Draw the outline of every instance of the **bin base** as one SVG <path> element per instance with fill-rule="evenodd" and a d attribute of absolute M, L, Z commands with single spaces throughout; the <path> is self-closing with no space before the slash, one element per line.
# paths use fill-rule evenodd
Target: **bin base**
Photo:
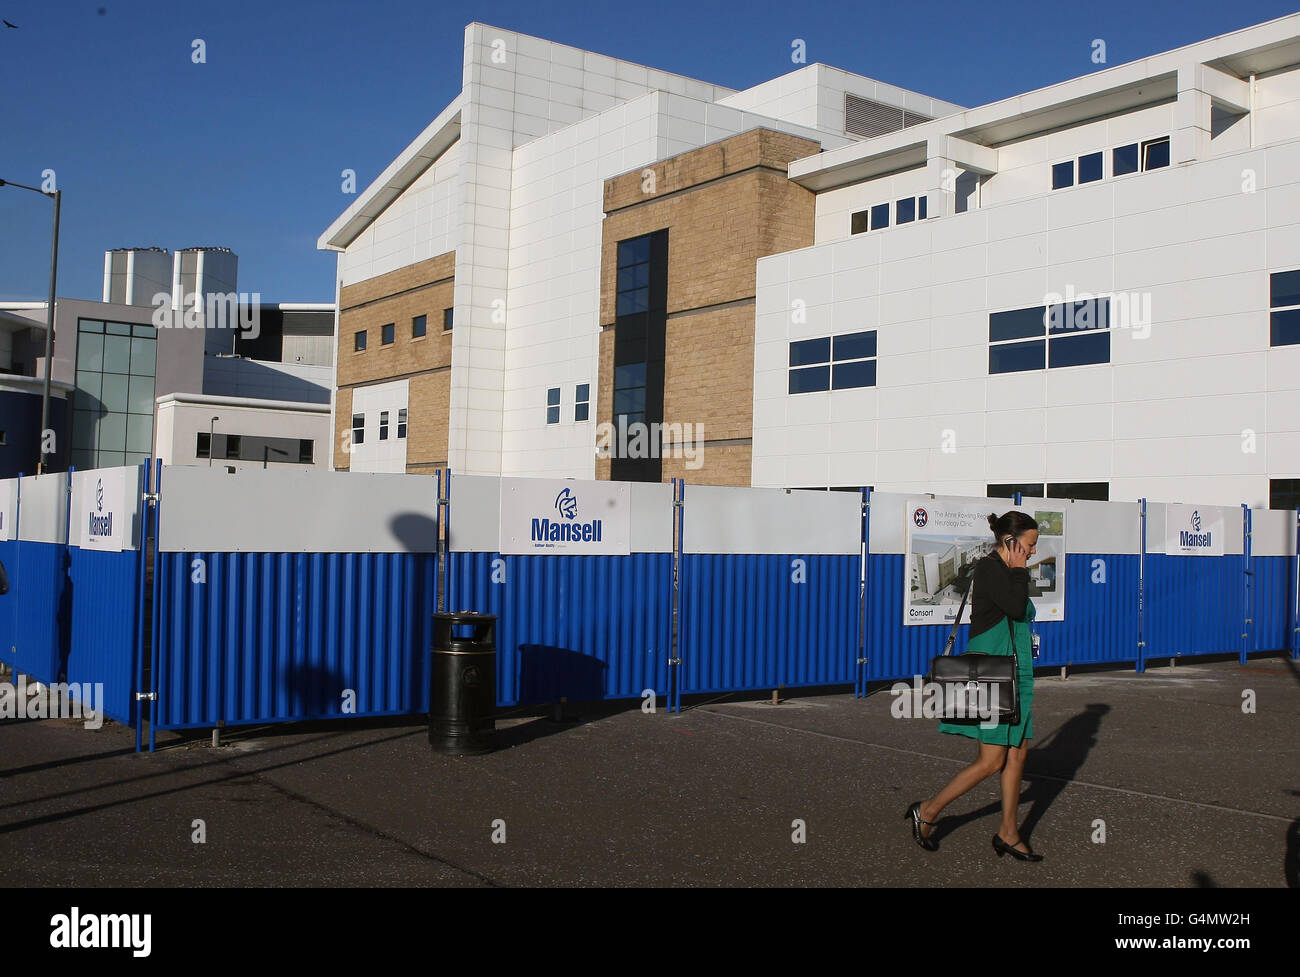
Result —
<path fill-rule="evenodd" d="M 431 748 L 436 752 L 451 755 L 483 755 L 494 751 L 498 748 L 495 739 L 495 724 L 483 729 L 473 731 L 445 724 L 431 723 L 428 732 L 428 737 Z"/>

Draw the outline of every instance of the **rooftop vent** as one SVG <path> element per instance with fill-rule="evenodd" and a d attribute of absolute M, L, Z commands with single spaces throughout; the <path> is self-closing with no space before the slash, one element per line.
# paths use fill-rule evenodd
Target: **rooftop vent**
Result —
<path fill-rule="evenodd" d="M 845 130 L 848 134 L 871 138 L 898 131 L 931 120 L 929 117 L 845 92 Z"/>

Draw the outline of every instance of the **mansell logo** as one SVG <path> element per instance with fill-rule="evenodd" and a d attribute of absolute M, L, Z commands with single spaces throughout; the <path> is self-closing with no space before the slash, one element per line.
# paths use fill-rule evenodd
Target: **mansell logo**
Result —
<path fill-rule="evenodd" d="M 578 513 L 578 501 L 571 489 L 565 488 L 556 497 L 554 507 L 561 518 L 553 521 L 549 518 L 535 518 L 531 520 L 531 541 L 536 542 L 600 542 L 602 537 L 602 520 L 596 519 L 585 523 L 577 521 Z"/>
<path fill-rule="evenodd" d="M 1180 531 L 1180 545 L 1185 548 L 1196 549 L 1210 549 L 1212 545 L 1212 535 L 1210 531 L 1201 532 L 1202 522 L 1199 510 L 1194 510 L 1189 520 L 1189 529 Z"/>
<path fill-rule="evenodd" d="M 104 489 L 103 480 L 99 479 L 97 484 L 96 495 L 96 511 L 89 514 L 89 536 L 94 537 L 111 537 L 113 533 L 112 525 L 113 519 L 113 514 L 111 510 L 107 513 L 103 512 Z"/>

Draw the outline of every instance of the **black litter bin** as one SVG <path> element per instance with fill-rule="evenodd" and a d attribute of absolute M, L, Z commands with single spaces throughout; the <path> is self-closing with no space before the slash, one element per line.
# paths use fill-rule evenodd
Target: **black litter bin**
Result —
<path fill-rule="evenodd" d="M 434 634 L 430 681 L 429 741 L 434 750 L 444 753 L 462 755 L 487 753 L 494 749 L 496 694 L 495 667 L 495 615 L 466 612 L 433 614 Z"/>

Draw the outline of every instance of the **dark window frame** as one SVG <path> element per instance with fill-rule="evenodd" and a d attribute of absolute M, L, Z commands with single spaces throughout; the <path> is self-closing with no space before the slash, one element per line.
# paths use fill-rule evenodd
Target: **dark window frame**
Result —
<path fill-rule="evenodd" d="M 857 332 L 793 341 L 789 343 L 787 395 L 875 387 L 878 382 L 878 330 L 862 330 Z M 869 372 L 870 382 L 848 382 L 860 371 Z M 855 344 L 869 345 L 870 354 L 854 348 Z M 836 382 L 842 377 L 845 382 Z"/>
<path fill-rule="evenodd" d="M 424 338 L 427 334 L 427 315 L 422 314 L 412 317 L 411 339 Z"/>
<path fill-rule="evenodd" d="M 395 343 L 395 322 L 381 325 L 381 346 L 391 345 Z"/>
<path fill-rule="evenodd" d="M 1270 316 L 1270 347 L 1274 348 L 1300 345 L 1300 268 L 1270 273 L 1269 290 Z"/>
<path fill-rule="evenodd" d="M 367 330 L 363 329 L 354 332 L 354 352 L 360 352 L 367 350 Z"/>
<path fill-rule="evenodd" d="M 1141 141 L 1140 160 L 1142 172 L 1147 172 L 1154 169 L 1166 168 L 1170 166 L 1172 161 L 1171 147 L 1171 139 L 1169 135 Z M 1163 148 L 1164 162 L 1157 162 L 1153 166 L 1150 162 L 1151 150 Z"/>

